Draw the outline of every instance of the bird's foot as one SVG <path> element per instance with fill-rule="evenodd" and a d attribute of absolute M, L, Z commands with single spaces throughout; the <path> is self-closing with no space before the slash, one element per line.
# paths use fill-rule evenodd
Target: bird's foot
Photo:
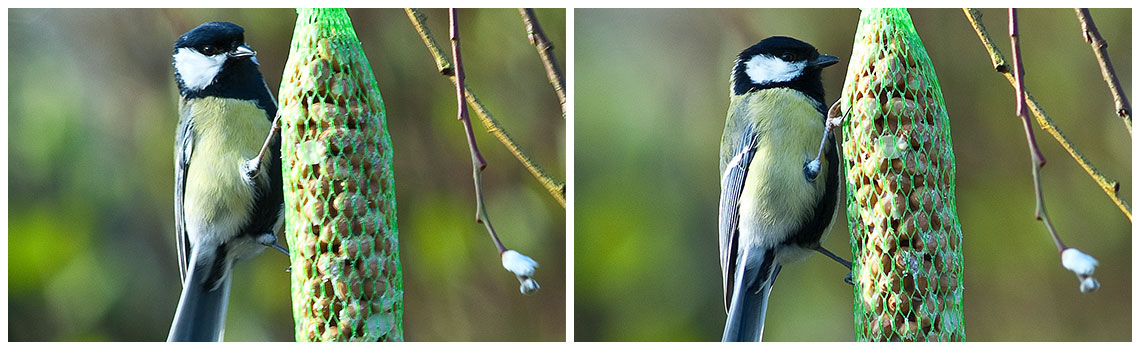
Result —
<path fill-rule="evenodd" d="M 275 234 L 270 233 L 266 233 L 257 238 L 259 243 L 268 247 L 271 247 L 283 253 L 288 256 L 289 254 L 288 249 L 280 245 Z"/>

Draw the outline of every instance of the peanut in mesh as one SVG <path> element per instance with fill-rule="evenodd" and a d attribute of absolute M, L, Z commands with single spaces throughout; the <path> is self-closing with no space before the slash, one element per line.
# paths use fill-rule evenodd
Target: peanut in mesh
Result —
<path fill-rule="evenodd" d="M 855 72 L 850 98 L 849 139 L 862 141 L 846 142 L 842 148 L 850 170 L 847 177 L 858 211 L 855 235 L 860 253 L 856 257 L 862 267 L 858 276 L 864 311 L 871 320 L 869 332 L 873 340 L 937 340 L 934 334 L 941 334 L 941 317 L 948 297 L 958 286 L 957 279 L 949 271 L 959 263 L 954 260 L 959 249 L 951 215 L 944 202 L 951 180 L 950 155 L 938 131 L 946 119 L 934 90 L 919 63 L 925 60 L 902 44 L 902 38 L 889 31 L 886 23 L 873 24 L 872 35 L 864 36 L 862 55 L 866 61 Z"/>
<path fill-rule="evenodd" d="M 328 30 L 314 24 L 298 31 L 302 50 L 311 54 L 291 67 L 285 78 L 282 106 L 282 132 L 293 146 L 284 158 L 292 170 L 291 178 L 302 182 L 294 211 L 301 213 L 299 227 L 312 228 L 295 243 L 302 259 L 299 265 L 303 288 L 296 292 L 306 294 L 310 306 L 297 311 L 307 316 L 306 323 L 298 326 L 309 340 L 361 340 L 367 332 L 383 340 L 394 336 L 387 333 L 396 321 L 375 319 L 393 311 L 396 302 L 383 296 L 394 289 L 381 274 L 399 268 L 394 260 L 395 240 L 386 238 L 389 233 L 387 201 L 382 196 L 391 186 L 384 174 L 390 174 L 389 161 L 384 158 L 384 146 L 378 135 L 383 132 L 379 121 L 380 109 L 369 102 L 369 94 L 375 93 L 360 54 L 325 36 Z"/>

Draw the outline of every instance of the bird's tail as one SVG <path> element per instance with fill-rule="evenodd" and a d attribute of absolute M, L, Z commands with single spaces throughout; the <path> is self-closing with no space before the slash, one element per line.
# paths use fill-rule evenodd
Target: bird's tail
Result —
<path fill-rule="evenodd" d="M 779 265 L 774 263 L 775 250 L 756 252 L 759 256 L 753 258 L 753 264 L 748 264 L 747 248 L 739 262 L 741 267 L 736 274 L 734 288 L 722 340 L 726 342 L 756 342 L 762 339 L 769 295 L 774 280 L 780 269 Z"/>
<path fill-rule="evenodd" d="M 225 316 L 227 308 L 231 282 L 231 274 L 226 273 L 215 283 L 206 277 L 214 269 L 219 267 L 212 263 L 199 263 L 198 254 L 193 254 L 189 263 L 189 268 L 167 341 L 221 341 L 225 323 Z"/>

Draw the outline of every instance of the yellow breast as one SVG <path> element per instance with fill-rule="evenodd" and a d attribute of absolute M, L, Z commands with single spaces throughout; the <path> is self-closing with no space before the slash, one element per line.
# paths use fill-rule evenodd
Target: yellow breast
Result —
<path fill-rule="evenodd" d="M 251 101 L 246 101 L 213 97 L 205 97 L 194 100 L 182 108 L 192 120 L 194 133 L 194 146 L 187 175 L 184 203 L 188 229 L 192 232 L 196 232 L 195 226 L 209 225 L 213 229 L 236 230 L 245 225 L 253 207 L 255 194 L 253 184 L 247 183 L 241 167 L 244 162 L 256 157 L 269 132 L 270 124 L 265 111 L 260 109 Z"/>
<path fill-rule="evenodd" d="M 823 130 L 823 118 L 813 102 L 801 93 L 792 89 L 778 88 L 740 96 L 746 100 L 737 105 L 748 110 L 742 112 L 764 117 L 753 117 L 754 126 L 759 134 L 757 148 L 746 178 L 740 204 L 741 229 L 746 231 L 750 227 L 768 231 L 771 239 L 780 240 L 808 220 L 814 208 L 827 188 L 822 178 L 808 183 L 803 172 L 803 165 L 817 154 Z M 828 165 L 825 160 L 822 171 L 826 173 Z"/>

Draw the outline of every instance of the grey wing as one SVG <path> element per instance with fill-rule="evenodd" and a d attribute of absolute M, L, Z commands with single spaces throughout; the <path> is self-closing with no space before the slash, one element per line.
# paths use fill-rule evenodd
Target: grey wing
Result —
<path fill-rule="evenodd" d="M 747 127 L 742 135 L 742 139 L 734 155 L 725 167 L 721 182 L 721 193 L 719 211 L 720 261 L 722 269 L 722 279 L 725 296 L 725 306 L 727 312 L 732 296 L 733 286 L 736 269 L 739 235 L 738 227 L 739 215 L 739 200 L 747 177 L 748 167 L 755 154 L 758 135 L 751 127 Z"/>
<path fill-rule="evenodd" d="M 175 219 L 176 229 L 175 233 L 179 258 L 180 277 L 184 286 L 186 282 L 187 270 L 189 262 L 190 246 L 189 238 L 186 226 L 186 220 L 184 210 L 184 198 L 186 186 L 186 179 L 194 143 L 193 121 L 186 117 L 180 123 L 176 131 L 175 150 Z"/>

